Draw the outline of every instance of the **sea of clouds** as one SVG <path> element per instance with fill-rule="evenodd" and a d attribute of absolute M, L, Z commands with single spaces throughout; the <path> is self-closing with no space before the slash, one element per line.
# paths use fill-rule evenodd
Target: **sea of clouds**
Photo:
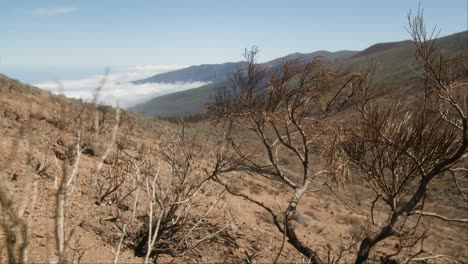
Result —
<path fill-rule="evenodd" d="M 146 65 L 144 66 L 139 66 L 110 71 L 106 74 L 98 74 L 81 79 L 50 81 L 32 84 L 44 90 L 59 94 L 62 86 L 64 94 L 68 97 L 79 98 L 86 100 L 90 100 L 98 87 L 102 86 L 98 101 L 105 104 L 114 105 L 118 104 L 122 107 L 127 108 L 146 101 L 158 96 L 202 86 L 210 82 L 191 82 L 159 83 L 133 84 L 132 81 L 144 79 L 154 75 L 179 69 L 186 67 L 179 65 Z"/>

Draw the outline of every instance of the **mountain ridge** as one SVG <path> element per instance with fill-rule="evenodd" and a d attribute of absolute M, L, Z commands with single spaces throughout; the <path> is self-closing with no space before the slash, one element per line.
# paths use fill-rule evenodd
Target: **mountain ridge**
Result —
<path fill-rule="evenodd" d="M 306 61 L 322 55 L 328 55 L 328 59 L 332 58 L 331 54 L 342 53 L 340 55 L 348 58 L 340 60 L 331 60 L 332 63 L 338 67 L 360 66 L 365 67 L 372 61 L 376 66 L 375 81 L 384 84 L 388 87 L 401 87 L 413 83 L 419 79 L 411 68 L 417 64 L 414 55 L 414 47 L 411 40 L 399 41 L 374 44 L 359 52 L 351 51 L 340 51 L 332 53 L 327 51 L 322 50 L 311 53 L 293 53 L 261 64 L 279 65 L 283 61 L 289 59 L 297 59 L 300 61 Z M 214 82 L 200 87 L 156 97 L 130 108 L 129 110 L 144 114 L 165 117 L 186 115 L 201 111 L 206 103 L 215 95 L 220 88 L 225 87 L 229 84 L 226 79 L 218 82 Z M 452 52 L 468 52 L 468 31 L 461 32 L 441 37 L 436 39 L 441 50 Z"/>
<path fill-rule="evenodd" d="M 208 82 L 215 82 L 228 80 L 230 76 L 240 67 L 244 66 L 246 62 L 240 61 L 238 62 L 229 62 L 218 64 L 207 64 L 195 65 L 185 68 L 165 73 L 157 74 L 145 79 L 137 80 L 131 83 L 136 84 L 155 83 L 160 82 L 164 83 L 185 82 L 193 82 L 197 81 Z M 327 60 L 334 61 L 349 58 L 359 51 L 344 50 L 335 52 L 331 52 L 323 50 L 319 50 L 311 53 L 301 53 L 297 52 L 259 64 L 273 66 L 282 62 L 282 60 L 289 59 L 294 59 L 305 60 L 312 59 L 316 57 L 321 57 Z"/>

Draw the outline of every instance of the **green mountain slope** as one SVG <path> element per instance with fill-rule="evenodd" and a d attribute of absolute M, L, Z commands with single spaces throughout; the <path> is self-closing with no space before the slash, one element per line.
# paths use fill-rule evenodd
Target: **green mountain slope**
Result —
<path fill-rule="evenodd" d="M 364 67 L 373 62 L 376 66 L 376 70 L 374 80 L 376 83 L 383 84 L 388 87 L 397 87 L 399 90 L 409 86 L 420 78 L 412 71 L 417 66 L 414 47 L 411 41 L 399 41 L 401 42 L 383 43 L 375 44 L 360 52 L 348 51 L 342 51 L 333 53 L 325 51 L 320 51 L 307 54 L 295 53 L 263 64 L 268 66 L 274 67 L 280 64 L 283 59 L 296 59 L 300 61 L 306 61 L 318 56 L 328 60 L 338 67 L 346 67 L 351 65 Z M 130 110 L 145 114 L 159 116 L 178 116 L 185 115 L 200 111 L 203 107 L 218 90 L 227 86 L 229 82 L 224 80 L 197 88 L 158 97 L 152 99 L 144 103 L 131 108 Z M 441 52 L 451 53 L 468 52 L 468 31 L 467 31 L 443 37 L 436 40 Z"/>
<path fill-rule="evenodd" d="M 158 74 L 148 78 L 134 81 L 133 84 L 156 83 L 161 82 L 165 83 L 184 82 L 193 82 L 197 81 L 208 82 L 216 82 L 228 80 L 231 75 L 240 67 L 244 66 L 246 62 L 228 62 L 230 63 L 218 64 L 207 64 L 187 67 L 182 69 L 160 74 Z M 284 59 L 296 59 L 304 61 L 317 57 L 321 57 L 330 61 L 334 61 L 346 59 L 351 57 L 357 53 L 357 51 L 346 51 L 331 52 L 325 51 L 318 51 L 311 53 L 296 53 L 264 63 L 264 65 L 273 66 L 277 65 Z"/>
<path fill-rule="evenodd" d="M 215 83 L 209 84 L 201 87 L 178 92 L 156 97 L 144 103 L 131 108 L 132 111 L 147 115 L 160 116 L 166 117 L 171 116 L 182 116 L 201 111 L 206 103 L 209 102 L 212 97 L 216 95 L 218 90 L 229 85 L 229 81 L 222 81 Z"/>
<path fill-rule="evenodd" d="M 240 67 L 246 63 L 238 62 L 231 63 L 193 66 L 170 72 L 156 75 L 146 79 L 135 81 L 134 84 L 140 84 L 154 82 L 181 82 L 204 81 L 211 81 L 211 84 L 188 90 L 174 93 L 153 98 L 148 101 L 133 107 L 129 110 L 147 115 L 162 116 L 181 116 L 201 111 L 206 103 L 215 95 L 219 89 L 226 87 L 229 83 L 229 77 Z M 296 60 L 303 62 L 318 57 L 334 62 L 341 61 L 349 58 L 359 52 L 356 51 L 345 50 L 336 52 L 318 51 L 311 53 L 296 53 L 264 63 L 263 65 L 273 69 L 281 64 L 282 60 Z"/>
<path fill-rule="evenodd" d="M 240 67 L 246 63 L 242 62 L 230 62 L 232 63 L 216 64 L 210 64 L 194 66 L 178 70 L 156 75 L 145 79 L 139 80 L 132 82 L 135 84 L 154 83 L 161 82 L 165 83 L 184 82 L 194 82 L 198 81 L 203 82 L 214 82 L 223 81 L 229 78 L 230 74 L 234 72 Z"/>
<path fill-rule="evenodd" d="M 378 44 L 372 46 L 366 49 L 340 64 L 340 66 L 351 66 L 349 65 L 366 66 L 371 62 L 376 64 L 375 81 L 389 86 L 401 86 L 420 78 L 412 71 L 418 67 L 418 65 L 415 59 L 415 50 L 412 41 L 402 41 L 402 42 Z M 437 39 L 436 42 L 441 52 L 450 53 L 468 52 L 468 31 L 465 31 Z"/>

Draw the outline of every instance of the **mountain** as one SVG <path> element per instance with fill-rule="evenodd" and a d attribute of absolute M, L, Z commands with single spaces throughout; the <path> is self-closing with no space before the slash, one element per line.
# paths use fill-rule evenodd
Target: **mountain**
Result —
<path fill-rule="evenodd" d="M 147 115 L 167 117 L 182 116 L 201 111 L 206 103 L 209 102 L 212 97 L 216 95 L 219 90 L 230 85 L 229 81 L 218 82 L 209 84 L 196 88 L 178 92 L 165 95 L 153 98 L 146 102 L 132 107 L 130 110 L 135 112 Z"/>
<path fill-rule="evenodd" d="M 228 79 L 230 74 L 246 64 L 243 62 L 228 62 L 230 63 L 218 64 L 209 64 L 194 66 L 178 70 L 156 75 L 145 79 L 139 80 L 133 82 L 134 84 L 155 83 L 160 82 L 164 83 L 187 82 L 194 82 L 198 81 L 205 82 L 215 82 L 222 81 Z"/>
<path fill-rule="evenodd" d="M 230 62 L 232 63 L 202 65 L 194 66 L 166 73 L 156 75 L 146 79 L 134 81 L 133 83 L 138 84 L 157 82 L 164 82 L 168 83 L 175 82 L 191 82 L 198 81 L 211 82 L 213 83 L 196 88 L 184 91 L 169 94 L 153 98 L 148 101 L 133 107 L 129 110 L 147 115 L 162 116 L 179 116 L 201 111 L 203 107 L 218 90 L 229 85 L 229 77 L 240 67 L 244 66 L 246 62 Z M 285 60 L 296 60 L 303 62 L 319 57 L 334 62 L 350 58 L 358 52 L 356 51 L 345 50 L 336 52 L 318 51 L 311 53 L 295 53 L 260 64 L 272 70 L 281 65 L 281 62 Z"/>
<path fill-rule="evenodd" d="M 355 55 L 351 58 L 342 62 L 339 66 L 367 66 L 370 62 L 375 63 L 376 69 L 374 79 L 375 83 L 384 84 L 390 87 L 401 87 L 420 79 L 413 71 L 420 67 L 415 58 L 415 49 L 412 41 L 401 41 L 399 42 L 375 44 Z M 458 33 L 436 39 L 436 44 L 441 52 L 452 54 L 463 52 L 468 52 L 468 31 Z"/>
<path fill-rule="evenodd" d="M 145 79 L 133 81 L 134 84 L 155 83 L 161 82 L 163 83 L 186 82 L 193 82 L 197 81 L 206 82 L 215 82 L 228 80 L 231 75 L 240 67 L 244 66 L 246 62 L 227 62 L 229 63 L 217 64 L 207 64 L 194 66 L 156 75 Z M 302 61 L 308 60 L 317 57 L 321 57 L 330 61 L 335 61 L 345 59 L 350 57 L 357 53 L 356 51 L 349 51 L 345 50 L 336 52 L 320 51 L 305 54 L 301 53 L 296 53 L 264 63 L 264 64 L 272 66 L 280 63 L 284 59 L 298 59 Z"/>
<path fill-rule="evenodd" d="M 405 46 L 412 43 L 411 41 L 407 40 L 405 41 L 384 43 L 381 43 L 375 44 L 358 53 L 351 57 L 353 58 L 365 56 L 381 52 L 390 49 Z"/>
<path fill-rule="evenodd" d="M 323 50 L 310 53 L 295 53 L 288 55 L 284 57 L 278 58 L 263 64 L 270 65 L 280 65 L 282 61 L 287 60 L 298 60 L 298 62 L 306 62 L 311 60 L 315 58 L 321 58 L 328 61 L 332 62 L 336 62 L 344 60 L 350 58 L 360 52 L 349 50 L 344 50 L 335 52 L 331 52 Z"/>
<path fill-rule="evenodd" d="M 384 84 L 388 87 L 406 87 L 410 89 L 419 78 L 413 71 L 418 65 L 415 59 L 415 52 L 412 40 L 375 44 L 361 51 L 340 51 L 336 52 L 320 51 L 305 54 L 296 53 L 261 64 L 273 68 L 279 66 L 283 60 L 293 59 L 303 62 L 319 57 L 329 61 L 337 67 L 359 66 L 366 67 L 371 62 L 375 64 L 376 68 L 374 79 L 375 83 Z M 129 109 L 134 112 L 157 116 L 178 116 L 190 114 L 202 110 L 204 106 L 219 89 L 229 85 L 228 78 L 242 62 L 221 64 L 194 66 L 168 73 L 157 75 L 147 79 L 135 82 L 142 83 L 156 81 L 196 81 L 194 80 L 212 81 L 213 83 L 201 87 L 157 97 Z M 467 47 L 468 31 L 458 33 L 436 39 L 441 52 L 453 53 L 468 52 Z M 215 71 L 212 75 L 218 78 L 208 79 L 210 69 Z M 191 73 L 197 72 L 201 75 L 197 79 Z"/>

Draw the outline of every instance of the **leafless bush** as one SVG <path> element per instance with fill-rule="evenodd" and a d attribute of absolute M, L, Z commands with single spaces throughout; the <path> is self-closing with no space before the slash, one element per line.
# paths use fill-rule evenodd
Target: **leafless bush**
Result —
<path fill-rule="evenodd" d="M 367 262 L 371 250 L 379 242 L 390 237 L 395 237 L 401 240 L 397 252 L 388 256 L 385 261 L 393 261 L 392 257 L 401 253 L 403 248 L 410 249 L 425 239 L 427 233 L 419 228 L 421 217 L 436 217 L 445 221 L 468 222 L 462 218 L 452 218 L 423 210 L 428 184 L 436 177 L 445 173 L 466 172 L 467 119 L 466 108 L 466 91 L 467 87 L 465 53 L 452 59 L 436 50 L 435 41 L 425 31 L 421 11 L 413 19 L 409 18 L 409 30 L 416 48 L 416 55 L 422 70 L 418 72 L 425 80 L 425 91 L 420 105 L 401 97 L 388 104 L 380 98 L 381 93 L 372 88 L 373 66 L 362 71 L 334 70 L 318 59 L 304 65 L 287 60 L 278 71 L 268 72 L 256 64 L 257 48 L 246 53 L 247 67 L 236 72 L 233 78 L 232 89 L 222 91 L 208 108 L 226 131 L 226 138 L 242 169 L 252 175 L 261 175 L 271 183 L 280 182 L 293 192 L 285 211 L 278 211 L 274 207 L 232 188 L 226 179 L 215 177 L 216 181 L 225 186 L 228 192 L 255 204 L 269 212 L 277 229 L 287 238 L 289 243 L 313 263 L 349 261 L 357 241 L 352 241 L 331 257 L 332 247 L 328 251 L 326 259 L 320 257 L 316 250 L 304 244 L 297 236 L 291 223 L 298 204 L 304 194 L 326 182 L 330 175 L 337 183 L 350 175 L 349 165 L 353 164 L 375 195 L 375 199 L 367 216 L 372 227 L 362 239 L 355 261 L 359 263 Z M 331 118 L 348 106 L 351 101 L 356 105 L 361 119 L 347 130 L 343 123 L 335 123 Z M 374 205 L 382 201 L 387 206 L 388 220 L 382 227 L 374 219 Z M 287 173 L 282 162 L 285 156 L 294 157 L 293 164 L 301 168 L 299 176 Z M 466 187 L 461 186 L 465 176 L 452 176 L 459 192 L 466 200 Z M 325 157 L 327 166 L 322 166 L 320 157 Z"/>
<path fill-rule="evenodd" d="M 7 256 L 10 263 L 25 263 L 28 261 L 29 231 L 29 224 L 34 214 L 34 207 L 37 195 L 37 182 L 29 166 L 23 181 L 23 189 L 24 195 L 18 200 L 14 199 L 6 176 L 11 164 L 15 162 L 20 151 L 25 150 L 27 154 L 27 164 L 30 166 L 33 160 L 32 155 L 32 147 L 27 140 L 30 135 L 30 122 L 27 122 L 11 147 L 11 151 L 5 163 L 0 166 L 0 206 L 2 214 L 0 218 L 2 231 L 4 235 L 4 241 L 0 241 L 0 262 L 2 262 L 3 249 L 6 249 Z"/>
<path fill-rule="evenodd" d="M 199 245 L 213 240 L 219 233 L 224 231 L 229 225 L 229 220 L 225 223 L 212 223 L 208 221 L 208 217 L 224 195 L 223 190 L 217 190 L 208 180 L 221 171 L 210 172 L 203 169 L 209 161 L 205 148 L 196 143 L 192 135 L 188 135 L 183 126 L 179 133 L 168 132 L 162 136 L 162 144 L 159 150 L 148 146 L 139 148 L 137 157 L 131 163 L 136 166 L 138 173 L 138 188 L 135 194 L 136 199 L 134 209 L 137 203 L 145 208 L 144 224 L 135 232 L 128 235 L 133 241 L 133 249 L 136 255 L 144 258 L 145 264 L 151 259 L 156 260 L 160 255 L 165 254 L 174 257 L 181 257 L 191 254 Z M 146 195 L 137 197 L 140 189 Z M 122 220 L 127 223 L 131 223 L 131 220 Z M 219 168 L 222 168 L 221 162 Z"/>
<path fill-rule="evenodd" d="M 108 203 L 109 205 L 119 203 L 131 195 L 135 188 L 128 190 L 124 190 L 124 184 L 133 177 L 134 169 L 132 157 L 125 152 L 123 148 L 119 147 L 113 154 L 110 161 L 107 162 L 109 166 L 106 166 L 101 172 L 97 179 L 97 199 L 96 204 Z"/>
<path fill-rule="evenodd" d="M 60 162 L 56 159 L 56 164 L 60 169 L 60 173 L 55 175 L 54 186 L 56 191 L 55 196 L 55 241 L 57 261 L 61 263 L 68 261 L 67 248 L 72 242 L 77 228 L 81 223 L 86 215 L 89 208 L 90 204 L 85 204 L 79 215 L 75 217 L 75 221 L 71 222 L 68 218 L 67 213 L 68 204 L 73 194 L 77 187 L 76 184 L 79 173 L 81 157 L 83 151 L 81 133 L 83 128 L 79 127 L 76 131 L 76 137 L 73 149 L 69 147 L 66 151 L 64 160 Z M 92 182 L 92 186 L 96 186 L 97 182 L 97 176 L 102 168 L 105 159 L 113 146 L 117 133 L 119 121 L 119 109 L 117 109 L 114 125 L 110 141 L 105 149 L 97 158 L 94 163 L 93 175 L 91 175 Z M 98 141 L 100 136 L 99 129 L 98 115 L 96 113 L 94 123 L 95 140 Z M 90 203 L 94 194 L 94 188 L 92 187 L 87 190 Z M 92 108 L 96 108 L 97 92 L 92 104 Z M 87 120 L 79 120 L 80 121 L 84 122 Z M 63 116 L 62 119 L 68 118 Z M 64 101 L 63 105 L 67 104 Z"/>
<path fill-rule="evenodd" d="M 229 145 L 239 160 L 239 168 L 252 174 L 264 176 L 271 183 L 280 182 L 292 192 L 286 209 L 280 211 L 243 193 L 233 190 L 226 181 L 219 177 L 214 178 L 220 183 L 224 185 L 229 193 L 239 196 L 261 207 L 269 212 L 277 229 L 287 238 L 289 243 L 313 263 L 323 263 L 316 250 L 304 244 L 296 234 L 294 226 L 291 222 L 294 218 L 297 206 L 303 195 L 311 191 L 312 187 L 319 188 L 331 174 L 337 182 L 348 173 L 345 166 L 333 171 L 328 170 L 322 164 L 327 162 L 337 164 L 344 160 L 340 158 L 340 152 L 333 150 L 334 134 L 333 124 L 330 118 L 345 108 L 356 90 L 367 84 L 363 82 L 370 72 L 368 69 L 354 72 L 350 69 L 339 71 L 333 69 L 324 61 L 316 60 L 303 64 L 292 61 L 286 61 L 266 80 L 267 71 L 256 64 L 258 50 L 255 48 L 245 54 L 247 67 L 238 71 L 233 78 L 233 89 L 221 92 L 209 109 L 218 117 L 226 132 Z M 301 170 L 298 176 L 287 173 L 283 159 L 289 155 Z M 253 134 L 253 142 L 243 140 Z M 339 166 L 328 166 L 335 168 Z M 266 89 L 262 90 L 263 85 Z"/>
<path fill-rule="evenodd" d="M 369 218 L 374 228 L 361 242 L 356 263 L 364 263 L 369 259 L 369 254 L 375 245 L 388 238 L 395 237 L 399 239 L 400 245 L 395 253 L 388 256 L 388 260 L 402 252 L 402 248 L 412 248 L 425 239 L 426 233 L 421 228 L 421 217 L 436 217 L 443 220 L 457 222 L 468 222 L 468 219 L 452 218 L 436 213 L 424 211 L 424 207 L 429 183 L 445 173 L 457 170 L 466 170 L 467 132 L 466 90 L 468 86 L 466 76 L 459 73 L 461 57 L 450 58 L 438 52 L 432 34 L 428 35 L 423 23 L 422 12 L 418 11 L 414 18 L 409 17 L 409 32 L 413 38 L 416 50 L 416 55 L 422 69 L 417 72 L 425 80 L 425 92 L 420 103 L 409 102 L 397 97 L 391 104 L 377 104 L 374 99 L 369 99 L 370 89 L 365 89 L 360 92 L 358 107 L 361 117 L 360 123 L 348 132 L 349 137 L 345 147 L 346 152 L 359 170 L 359 174 L 368 184 L 369 189 L 375 193 L 375 198 L 369 213 Z M 386 206 L 385 211 L 387 220 L 381 225 L 374 221 L 374 205 L 381 200 Z M 455 183 L 461 178 L 454 177 Z M 416 256 L 407 260 L 415 260 Z M 463 193 L 461 186 L 459 190 Z"/>
<path fill-rule="evenodd" d="M 28 171 L 22 180 L 23 194 L 18 202 L 14 199 L 5 177 L 0 177 L 0 200 L 2 212 L 2 227 L 5 234 L 5 245 L 9 263 L 22 263 L 27 262 L 27 254 L 29 243 L 29 222 L 33 215 L 33 210 L 37 192 L 37 181 L 33 173 L 46 178 L 54 178 L 55 196 L 55 202 L 53 206 L 55 213 L 55 249 L 56 260 L 62 263 L 67 262 L 71 259 L 67 252 L 68 247 L 74 247 L 73 260 L 81 259 L 79 242 L 74 240 L 74 236 L 77 226 L 82 222 L 87 210 L 87 205 L 83 208 L 81 214 L 76 217 L 74 221 L 70 221 L 68 210 L 70 201 L 74 192 L 78 188 L 77 183 L 80 167 L 81 155 L 83 151 L 82 134 L 84 130 L 83 125 L 87 120 L 83 109 L 96 107 L 96 100 L 91 104 L 82 104 L 80 109 L 76 111 L 62 95 L 58 97 L 59 106 L 56 110 L 56 118 L 55 123 L 57 130 L 48 142 L 43 160 L 34 156 L 34 151 L 29 141 L 33 139 L 30 131 L 31 121 L 25 123 L 12 149 L 7 162 L 2 165 L 1 174 L 5 173 L 9 165 L 17 161 L 20 152 L 25 152 Z M 105 151 L 96 159 L 94 169 L 94 176 L 99 172 L 116 136 L 119 115 L 117 110 L 115 124 L 109 144 Z M 54 151 L 56 171 L 51 170 L 47 159 L 49 150 Z M 73 132 L 75 137 L 70 145 L 63 144 L 68 141 L 64 137 L 64 133 Z M 99 131 L 96 130 L 95 138 L 99 138 Z M 88 191 L 89 196 L 92 197 L 92 192 Z"/>

